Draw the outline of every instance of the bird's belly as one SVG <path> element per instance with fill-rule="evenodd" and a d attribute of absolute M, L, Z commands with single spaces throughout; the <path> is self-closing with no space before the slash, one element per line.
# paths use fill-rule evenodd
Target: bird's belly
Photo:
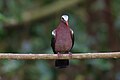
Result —
<path fill-rule="evenodd" d="M 71 42 L 72 44 L 72 40 L 60 40 L 56 42 L 55 46 L 55 50 L 59 52 L 65 52 L 70 50 L 72 46 Z"/>

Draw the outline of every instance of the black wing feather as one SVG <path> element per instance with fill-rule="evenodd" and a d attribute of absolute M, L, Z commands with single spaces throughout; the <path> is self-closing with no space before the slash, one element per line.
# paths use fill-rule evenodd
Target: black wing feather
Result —
<path fill-rule="evenodd" d="M 51 41 L 51 46 L 54 53 L 56 54 L 55 49 L 55 40 L 54 36 L 52 36 Z"/>
<path fill-rule="evenodd" d="M 71 46 L 70 52 L 73 47 L 74 43 L 74 41 L 75 37 L 74 39 L 74 33 L 71 32 L 71 36 L 72 42 L 72 48 Z M 72 29 L 71 28 L 71 30 L 72 30 Z"/>

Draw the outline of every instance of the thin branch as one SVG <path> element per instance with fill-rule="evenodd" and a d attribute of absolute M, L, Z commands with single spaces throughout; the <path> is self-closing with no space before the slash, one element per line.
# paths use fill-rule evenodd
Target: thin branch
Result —
<path fill-rule="evenodd" d="M 29 53 L 27 54 L 23 54 L 22 53 L 20 54 L 15 53 L 17 54 L 13 53 L 15 54 L 12 53 L 0 53 L 0 59 L 22 59 L 20 60 L 25 59 L 96 59 L 100 58 L 98 59 L 103 58 L 107 59 L 112 58 L 120 58 L 120 52 L 110 52 L 106 53 L 82 53 L 72 54 L 71 58 L 68 54 L 63 54 L 62 56 L 58 58 L 58 55 L 56 54 L 33 54 Z"/>

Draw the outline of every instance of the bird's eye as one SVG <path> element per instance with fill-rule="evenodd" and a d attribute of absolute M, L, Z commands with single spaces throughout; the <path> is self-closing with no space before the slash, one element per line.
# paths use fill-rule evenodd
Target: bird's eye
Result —
<path fill-rule="evenodd" d="M 65 22 L 64 18 L 62 16 L 61 20 Z"/>
<path fill-rule="evenodd" d="M 61 19 L 64 20 L 63 16 Z"/>

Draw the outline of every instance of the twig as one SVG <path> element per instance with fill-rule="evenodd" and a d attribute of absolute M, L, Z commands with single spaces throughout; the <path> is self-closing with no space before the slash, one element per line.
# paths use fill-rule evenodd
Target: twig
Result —
<path fill-rule="evenodd" d="M 20 60 L 24 59 L 94 59 L 103 58 L 107 59 L 112 58 L 120 58 L 120 52 L 109 52 L 105 53 L 82 53 L 72 54 L 72 56 L 71 58 L 68 54 L 64 54 L 59 58 L 58 58 L 57 54 L 33 54 L 29 53 L 27 54 L 23 54 L 21 53 L 22 54 L 13 53 L 15 54 L 11 53 L 0 53 L 0 59 L 22 59 Z"/>

